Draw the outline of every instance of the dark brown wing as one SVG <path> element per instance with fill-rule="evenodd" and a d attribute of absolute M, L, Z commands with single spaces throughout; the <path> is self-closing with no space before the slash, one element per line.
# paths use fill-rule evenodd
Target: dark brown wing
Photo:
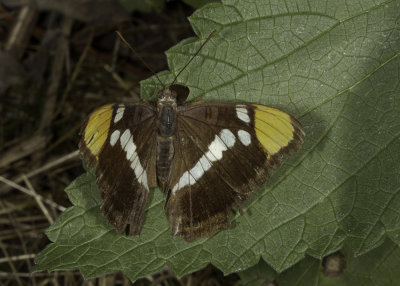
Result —
<path fill-rule="evenodd" d="M 228 218 L 230 211 L 239 206 L 243 200 L 247 199 L 253 188 L 262 186 L 268 179 L 268 170 L 280 167 L 282 154 L 287 153 L 292 149 L 297 150 L 301 146 L 303 133 L 298 122 L 288 114 L 276 109 L 262 105 L 248 104 L 218 103 L 194 103 L 178 107 L 177 130 L 175 146 L 175 156 L 173 164 L 170 185 L 171 192 L 167 204 L 167 209 L 172 233 L 180 236 L 187 240 L 192 241 L 200 237 L 207 237 L 219 230 L 228 228 L 230 224 Z"/>
<path fill-rule="evenodd" d="M 80 152 L 90 165 L 96 165 L 97 184 L 101 192 L 103 203 L 101 209 L 110 224 L 120 233 L 126 232 L 129 224 L 129 234 L 139 234 L 144 221 L 144 214 L 149 191 L 149 187 L 156 186 L 155 162 L 156 158 L 156 115 L 154 107 L 148 104 L 139 104 L 116 104 L 103 106 L 90 115 L 82 130 L 82 138 L 80 144 Z"/>

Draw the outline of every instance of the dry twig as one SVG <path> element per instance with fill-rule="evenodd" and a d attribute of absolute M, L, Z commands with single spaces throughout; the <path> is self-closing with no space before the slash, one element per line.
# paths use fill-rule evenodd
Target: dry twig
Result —
<path fill-rule="evenodd" d="M 7 179 L 2 176 L 0 176 L 0 181 L 24 193 L 34 197 L 36 199 L 40 200 L 44 202 L 50 206 L 55 208 L 61 211 L 64 211 L 66 208 L 62 206 L 61 206 L 54 202 L 48 199 L 44 198 L 40 195 L 35 193 L 33 195 L 32 192 L 28 189 L 23 187 Z"/>

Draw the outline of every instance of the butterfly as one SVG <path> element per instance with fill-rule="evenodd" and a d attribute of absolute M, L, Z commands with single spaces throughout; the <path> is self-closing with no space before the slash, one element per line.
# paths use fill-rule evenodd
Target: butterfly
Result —
<path fill-rule="evenodd" d="M 145 219 L 145 212 L 149 194 L 154 187 L 160 187 L 165 194 L 165 207 L 172 234 L 181 237 L 187 241 L 193 241 L 201 237 L 208 237 L 219 231 L 230 227 L 229 214 L 246 200 L 254 189 L 263 186 L 269 178 L 269 171 L 278 168 L 282 163 L 282 155 L 300 149 L 305 134 L 302 130 L 301 124 L 292 116 L 278 109 L 264 105 L 251 103 L 209 102 L 205 101 L 185 102 L 188 92 L 187 87 L 173 83 L 164 87 L 158 93 L 156 102 L 143 101 L 130 104 L 109 104 L 99 108 L 89 115 L 81 130 L 80 152 L 90 166 L 96 166 L 97 184 L 101 192 L 102 202 L 101 209 L 109 224 L 113 226 L 118 233 L 134 235 L 140 233 Z M 197 52 L 194 57 L 211 37 L 211 34 Z"/>

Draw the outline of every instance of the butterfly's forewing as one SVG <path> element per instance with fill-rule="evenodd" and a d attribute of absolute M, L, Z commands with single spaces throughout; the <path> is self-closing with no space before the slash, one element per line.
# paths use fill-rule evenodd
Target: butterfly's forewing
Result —
<path fill-rule="evenodd" d="M 144 214 L 149 191 L 149 187 L 156 186 L 155 162 L 156 158 L 156 110 L 151 104 L 116 104 L 103 106 L 91 114 L 83 127 L 80 148 L 81 153 L 90 165 L 96 166 L 97 184 L 100 188 L 103 201 L 102 211 L 109 223 L 120 233 L 124 233 L 129 224 L 129 234 L 139 234 L 144 221 Z"/>
<path fill-rule="evenodd" d="M 177 126 L 175 149 L 175 155 L 170 182 L 171 193 L 167 205 L 168 216 L 171 224 L 172 233 L 180 236 L 189 241 L 202 237 L 207 237 L 221 229 L 229 228 L 229 221 L 228 217 L 231 210 L 239 206 L 242 201 L 248 198 L 252 189 L 262 186 L 267 180 L 269 175 L 268 170 L 280 167 L 282 154 L 287 153 L 292 149 L 296 150 L 301 146 L 303 133 L 299 124 L 293 117 L 279 110 L 262 105 L 250 104 L 218 103 L 204 103 L 198 102 L 178 107 Z"/>

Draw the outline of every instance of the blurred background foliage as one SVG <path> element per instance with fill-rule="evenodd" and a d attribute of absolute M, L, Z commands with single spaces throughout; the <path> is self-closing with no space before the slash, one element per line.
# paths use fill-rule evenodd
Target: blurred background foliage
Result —
<path fill-rule="evenodd" d="M 122 0 L 37 0 L 33 1 L 15 0 L 1 0 L 0 5 L 0 196 L 0 285 L 133 285 L 123 274 L 117 273 L 101 278 L 84 281 L 79 271 L 64 271 L 30 274 L 34 258 L 49 242 L 44 232 L 60 213 L 71 205 L 64 190 L 72 180 L 84 172 L 77 150 L 80 126 L 88 114 L 96 107 L 109 102 L 125 102 L 135 100 L 140 97 L 139 81 L 151 77 L 151 73 L 117 38 L 115 31 L 119 30 L 149 66 L 157 72 L 168 68 L 164 52 L 180 41 L 194 35 L 187 18 L 199 7 L 211 1 L 175 1 L 153 0 L 138 1 Z M 135 281 L 135 285 L 230 285 L 239 280 L 237 275 L 224 276 L 221 271 L 210 265 L 204 269 L 178 279 L 167 266 L 155 275 Z"/>

